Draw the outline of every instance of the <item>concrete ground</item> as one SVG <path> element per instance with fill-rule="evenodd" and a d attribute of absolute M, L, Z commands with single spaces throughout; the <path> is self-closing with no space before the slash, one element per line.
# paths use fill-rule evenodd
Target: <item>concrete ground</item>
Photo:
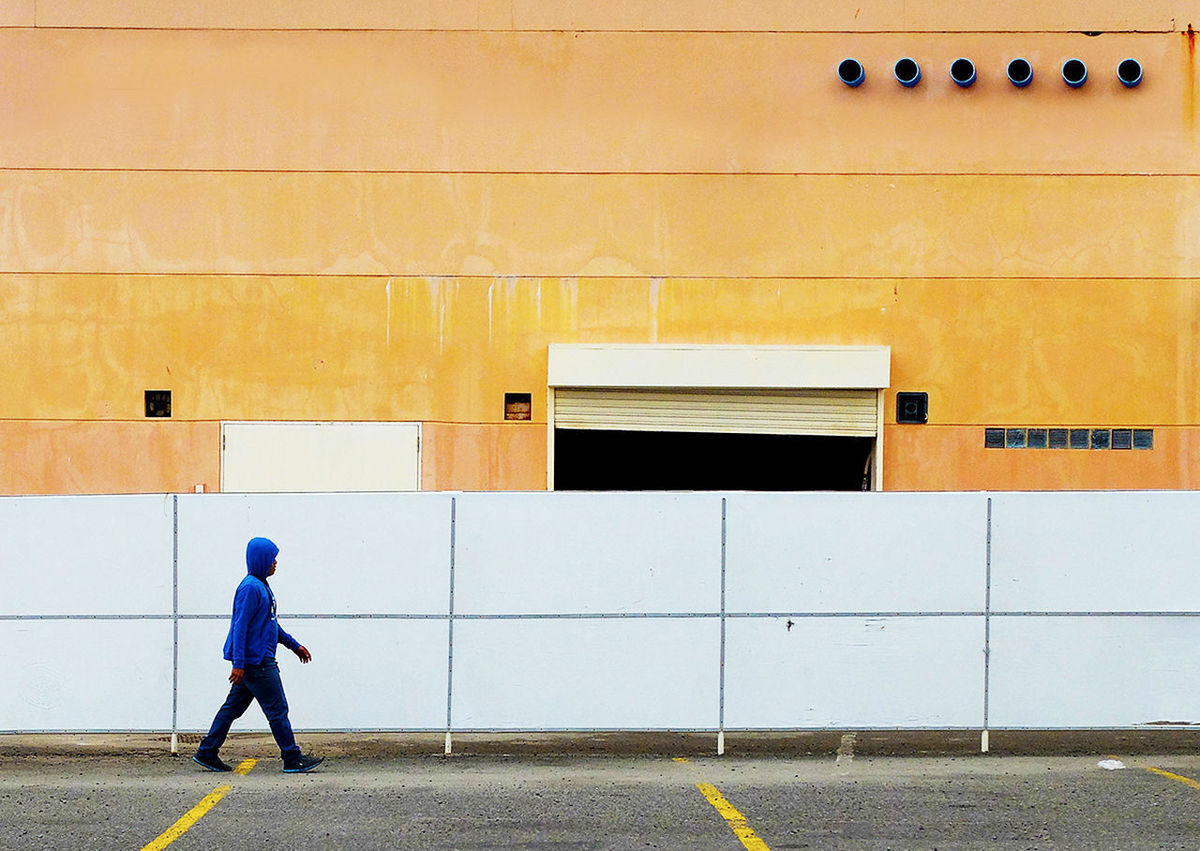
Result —
<path fill-rule="evenodd" d="M 757 849 L 825 848 L 848 849 L 1115 849 L 1200 848 L 1200 731 L 1151 730 L 1089 733 L 992 733 L 990 755 L 978 754 L 978 733 L 728 734 L 726 756 L 716 757 L 711 734 L 456 735 L 454 756 L 444 757 L 442 735 L 300 734 L 304 748 L 329 758 L 311 775 L 286 776 L 268 735 L 235 734 L 222 752 L 227 761 L 258 760 L 244 776 L 204 772 L 189 761 L 197 736 L 184 737 L 179 757 L 169 755 L 169 736 L 0 736 L 0 849 L 144 848 L 215 791 L 228 787 L 208 811 L 167 842 L 174 849 L 300 848 Z M 1106 771 L 1099 762 L 1118 757 L 1126 768 Z"/>

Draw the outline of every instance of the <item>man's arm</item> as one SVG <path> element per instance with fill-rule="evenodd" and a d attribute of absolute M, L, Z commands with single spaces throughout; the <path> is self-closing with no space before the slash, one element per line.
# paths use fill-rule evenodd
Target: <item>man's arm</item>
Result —
<path fill-rule="evenodd" d="M 307 664 L 311 659 L 311 653 L 293 637 L 277 624 L 279 637 L 278 641 L 297 655 L 301 662 Z"/>

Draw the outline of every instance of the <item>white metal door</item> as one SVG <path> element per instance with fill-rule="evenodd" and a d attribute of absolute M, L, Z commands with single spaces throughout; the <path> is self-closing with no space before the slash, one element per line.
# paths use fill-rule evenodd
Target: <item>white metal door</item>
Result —
<path fill-rule="evenodd" d="M 227 422 L 222 424 L 221 489 L 227 492 L 303 492 L 414 491 L 420 489 L 420 426 L 416 423 L 336 422 Z"/>

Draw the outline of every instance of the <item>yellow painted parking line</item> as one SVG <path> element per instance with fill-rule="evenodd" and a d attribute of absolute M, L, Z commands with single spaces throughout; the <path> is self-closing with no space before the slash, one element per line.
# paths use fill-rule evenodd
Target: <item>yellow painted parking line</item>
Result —
<path fill-rule="evenodd" d="M 182 836 L 218 803 L 232 789 L 232 785 L 223 785 L 216 788 L 185 814 L 163 833 L 141 849 L 141 851 L 161 851 Z M 254 759 L 247 759 L 238 765 L 233 773 L 243 776 L 249 773 L 258 762 Z"/>
<path fill-rule="evenodd" d="M 749 826 L 744 816 L 711 784 L 701 783 L 696 786 L 704 796 L 725 820 L 744 847 L 750 851 L 770 851 L 769 847 Z"/>
<path fill-rule="evenodd" d="M 221 800 L 233 788 L 227 784 L 216 788 L 157 838 L 143 847 L 142 851 L 161 851 L 185 833 Z"/>
<path fill-rule="evenodd" d="M 1179 775 L 1160 769 L 1148 766 L 1145 770 L 1181 783 L 1194 789 L 1200 790 L 1200 783 L 1194 779 Z"/>

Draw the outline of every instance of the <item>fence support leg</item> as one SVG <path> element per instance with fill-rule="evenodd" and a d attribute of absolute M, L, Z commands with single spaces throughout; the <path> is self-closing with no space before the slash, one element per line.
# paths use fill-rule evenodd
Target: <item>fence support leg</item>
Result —
<path fill-rule="evenodd" d="M 445 737 L 444 755 L 450 756 L 452 752 L 452 735 L 450 731 L 447 731 Z"/>
<path fill-rule="evenodd" d="M 725 754 L 725 734 L 723 730 L 718 731 L 717 746 L 717 755 L 720 756 Z"/>
<path fill-rule="evenodd" d="M 985 728 L 981 734 L 981 753 L 988 753 L 989 749 L 989 731 Z"/>

